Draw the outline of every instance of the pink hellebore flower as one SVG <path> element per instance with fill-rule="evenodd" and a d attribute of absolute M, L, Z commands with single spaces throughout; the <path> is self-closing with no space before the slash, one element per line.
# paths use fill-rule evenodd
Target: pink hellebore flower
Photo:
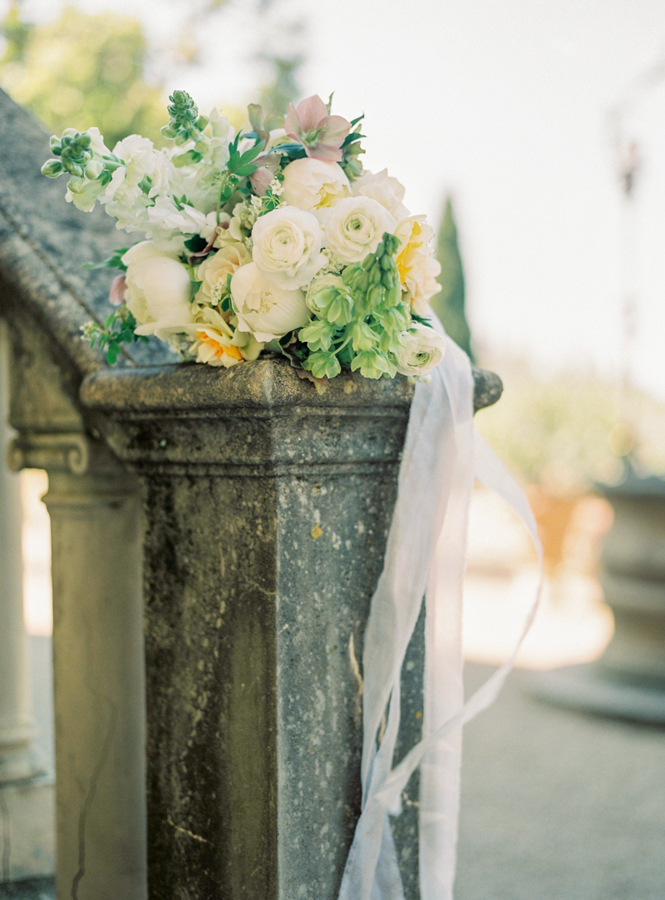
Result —
<path fill-rule="evenodd" d="M 127 288 L 126 280 L 124 274 L 115 277 L 112 283 L 109 294 L 109 302 L 115 306 L 120 306 L 124 301 L 125 292 Z"/>
<path fill-rule="evenodd" d="M 302 143 L 308 157 L 324 161 L 339 162 L 343 159 L 340 147 L 351 128 L 350 122 L 342 117 L 329 115 L 326 105 L 318 95 L 314 95 L 300 102 L 296 110 L 294 103 L 290 103 L 285 120 L 285 129 L 289 137 Z"/>
<path fill-rule="evenodd" d="M 250 181 L 254 190 L 258 196 L 264 196 L 274 179 L 275 175 L 280 163 L 280 156 L 276 153 L 269 152 L 260 156 L 254 160 L 254 164 L 260 167 L 250 176 Z"/>

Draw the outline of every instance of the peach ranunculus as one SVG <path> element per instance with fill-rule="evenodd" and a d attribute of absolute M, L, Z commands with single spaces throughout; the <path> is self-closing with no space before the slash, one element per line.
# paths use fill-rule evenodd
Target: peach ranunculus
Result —
<path fill-rule="evenodd" d="M 216 367 L 230 368 L 245 360 L 256 360 L 264 346 L 250 335 L 233 329 L 220 314 L 213 310 L 207 308 L 202 310 L 199 317 L 201 321 L 190 327 L 189 331 L 195 339 L 190 348 L 191 352 L 196 354 L 196 361 Z"/>
<path fill-rule="evenodd" d="M 197 269 L 197 275 L 201 285 L 194 300 L 201 303 L 208 303 L 215 307 L 227 292 L 228 276 L 234 274 L 241 267 L 251 261 L 251 255 L 244 244 L 236 242 L 227 244 L 206 259 Z"/>
<path fill-rule="evenodd" d="M 428 300 L 441 289 L 435 278 L 441 273 L 441 266 L 434 257 L 432 243 L 434 235 L 433 229 L 427 224 L 425 215 L 416 215 L 403 220 L 398 224 L 395 234 L 401 241 L 396 260 L 402 286 L 416 314 L 427 317 L 430 313 Z"/>

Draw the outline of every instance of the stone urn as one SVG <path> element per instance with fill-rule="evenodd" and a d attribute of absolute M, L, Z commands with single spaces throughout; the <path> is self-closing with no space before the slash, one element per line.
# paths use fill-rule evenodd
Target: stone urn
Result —
<path fill-rule="evenodd" d="M 572 666 L 533 676 L 529 681 L 530 691 L 542 699 L 594 713 L 645 722 L 665 723 L 665 480 L 654 476 L 641 477 L 629 466 L 623 481 L 615 486 L 597 486 L 597 490 L 612 504 L 614 522 L 604 541 L 601 559 L 601 583 L 607 604 L 612 610 L 615 621 L 615 633 L 603 655 L 592 664 Z"/>
<path fill-rule="evenodd" d="M 612 610 L 615 620 L 615 634 L 597 665 L 610 676 L 647 681 L 665 693 L 665 480 L 657 477 L 640 478 L 630 469 L 624 481 L 617 486 L 604 488 L 602 492 L 612 505 L 614 513 L 614 523 L 604 542 L 602 554 L 602 585 L 606 602 Z"/>

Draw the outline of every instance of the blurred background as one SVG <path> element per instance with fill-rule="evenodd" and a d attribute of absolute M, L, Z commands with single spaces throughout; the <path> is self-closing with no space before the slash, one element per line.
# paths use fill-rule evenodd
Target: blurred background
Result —
<path fill-rule="evenodd" d="M 543 608 L 517 659 L 519 668 L 544 671 L 600 659 L 612 637 L 615 622 L 598 577 L 601 548 L 615 516 L 611 487 L 632 479 L 660 487 L 665 468 L 665 8 L 663 0 L 409 0 L 346 0 L 314 4 L 301 0 L 89 0 L 66 4 L 53 0 L 0 1 L 0 86 L 53 131 L 97 124 L 110 144 L 137 131 L 158 141 L 169 91 L 183 87 L 206 113 L 215 104 L 240 128 L 246 121 L 246 103 L 257 101 L 279 113 L 294 99 L 335 91 L 334 110 L 350 118 L 365 113 L 365 165 L 376 172 L 385 167 L 405 184 L 410 212 L 426 214 L 436 231 L 442 290 L 432 303 L 449 331 L 479 365 L 500 373 L 506 389 L 500 404 L 479 414 L 475 424 L 528 491 L 544 543 L 547 576 Z M 575 828 L 570 833 L 567 857 L 552 855 L 552 837 L 537 822 L 571 823 L 553 810 L 557 791 L 581 791 L 584 777 L 571 761 L 555 791 L 543 770 L 533 770 L 533 793 L 516 805 L 513 772 L 530 770 L 514 746 L 509 769 L 494 774 L 506 796 L 497 820 L 487 813 L 491 745 L 506 746 L 530 724 L 549 740 L 566 733 L 566 725 L 524 710 L 525 698 L 514 691 L 481 726 L 471 725 L 465 790 L 470 799 L 462 826 L 462 899 L 665 898 L 665 847 L 655 843 L 649 860 L 637 863 L 637 848 L 650 843 L 639 831 L 617 851 L 616 836 L 598 837 L 593 874 L 555 877 L 565 857 L 571 874 L 585 869 Z M 490 494 L 477 487 L 472 508 L 464 629 L 472 683 L 488 664 L 505 661 L 515 643 L 538 579 L 533 553 L 519 523 Z M 46 487 L 43 472 L 24 472 L 25 621 L 30 634 L 48 637 L 51 628 L 48 517 L 38 498 Z M 633 757 L 643 769 L 665 759 L 660 731 L 629 732 L 605 724 L 570 726 L 577 760 L 597 738 L 607 750 L 607 779 L 628 779 L 616 766 Z M 618 822 L 664 823 L 642 812 L 646 796 L 665 798 L 662 785 L 646 779 L 612 811 Z M 524 885 L 496 874 L 507 858 L 524 873 Z M 481 852 L 497 876 L 490 889 L 486 869 L 470 865 Z M 617 874 L 609 863 L 618 854 L 628 862 Z M 596 824 L 610 808 L 598 800 Z"/>
<path fill-rule="evenodd" d="M 611 636 L 611 617 L 601 605 L 595 576 L 600 540 L 613 518 L 608 502 L 592 496 L 593 485 L 620 482 L 627 459 L 641 475 L 665 472 L 665 376 L 661 346 L 665 332 L 665 6 L 659 2 L 580 0 L 568 2 L 413 0 L 406 15 L 397 0 L 336 1 L 334 9 L 300 0 L 175 0 L 60 3 L 54 0 L 1 3 L 0 85 L 53 131 L 97 124 L 110 144 L 135 131 L 158 140 L 167 96 L 175 87 L 189 90 L 205 112 L 216 105 L 240 128 L 246 122 L 246 104 L 257 99 L 277 113 L 298 97 L 335 92 L 335 108 L 349 118 L 365 112 L 366 166 L 377 171 L 385 166 L 406 185 L 410 211 L 425 212 L 437 230 L 442 290 L 433 303 L 452 336 L 481 364 L 500 373 L 506 388 L 501 403 L 477 417 L 477 426 L 529 491 L 545 542 L 551 597 L 519 660 L 524 665 L 546 667 L 597 656 Z M 526 538 L 500 504 L 479 491 L 473 515 L 466 636 L 469 657 L 494 662 L 504 654 L 516 631 L 505 604 L 488 598 L 530 559 Z M 25 490 L 29 511 L 27 616 L 30 629 L 49 630 L 45 585 L 46 520 L 32 498 L 41 490 L 40 474 L 27 472 Z"/>

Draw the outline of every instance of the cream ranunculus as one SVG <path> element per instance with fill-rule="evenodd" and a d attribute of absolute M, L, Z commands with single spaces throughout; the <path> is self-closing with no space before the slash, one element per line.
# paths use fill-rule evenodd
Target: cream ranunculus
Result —
<path fill-rule="evenodd" d="M 393 233 L 397 224 L 393 216 L 377 201 L 367 197 L 360 196 L 347 198 L 339 201 L 324 217 L 325 245 L 344 263 L 361 262 L 368 253 L 374 253 L 385 232 Z"/>
<path fill-rule="evenodd" d="M 254 262 L 253 262 L 237 270 L 232 279 L 231 288 L 234 309 L 238 318 L 238 327 L 240 331 L 251 332 L 259 342 L 265 342 L 280 338 L 289 332 L 305 325 L 310 318 L 302 290 L 285 290 L 268 281 Z"/>
<path fill-rule="evenodd" d="M 127 294 L 127 306 L 139 325 L 135 330 L 138 335 L 155 335 L 161 340 L 166 340 L 170 334 L 187 331 L 187 326 L 194 321 L 191 300 L 191 281 L 188 271 L 174 256 L 163 253 L 149 240 L 137 244 L 124 254 L 123 261 L 128 267 L 126 272 Z"/>
<path fill-rule="evenodd" d="M 432 243 L 434 235 L 433 229 L 427 223 L 424 215 L 410 217 L 400 222 L 395 233 L 401 242 L 396 259 L 402 285 L 415 312 L 423 317 L 430 313 L 429 299 L 441 289 L 435 278 L 441 273 L 441 266 L 435 258 Z"/>
<path fill-rule="evenodd" d="M 327 261 L 326 257 L 320 252 L 323 236 L 320 226 L 314 215 L 301 209 L 286 206 L 274 210 L 260 217 L 256 222 L 252 231 L 254 261 L 267 279 L 277 286 L 286 290 L 294 290 L 309 283 Z"/>
<path fill-rule="evenodd" d="M 410 331 L 403 333 L 404 346 L 397 355 L 397 371 L 403 375 L 412 376 L 422 376 L 429 372 L 440 363 L 444 355 L 446 347 L 445 338 L 432 328 L 415 322 Z"/>
<path fill-rule="evenodd" d="M 203 302 L 216 306 L 225 294 L 229 275 L 233 275 L 238 269 L 251 261 L 251 256 L 245 245 L 241 243 L 230 243 L 205 259 L 197 269 L 197 279 L 202 282 L 196 297 L 197 302 Z"/>
<path fill-rule="evenodd" d="M 368 171 L 364 172 L 362 176 L 352 183 L 352 192 L 353 196 L 365 196 L 375 200 L 385 207 L 397 221 L 404 219 L 409 215 L 409 211 L 402 202 L 405 194 L 405 188 L 397 179 L 388 175 L 389 170 L 385 169 L 375 174 Z"/>
<path fill-rule="evenodd" d="M 288 205 L 305 210 L 317 210 L 327 208 L 349 194 L 349 180 L 338 163 L 305 158 L 296 160 L 287 165 L 283 171 L 282 197 Z"/>

